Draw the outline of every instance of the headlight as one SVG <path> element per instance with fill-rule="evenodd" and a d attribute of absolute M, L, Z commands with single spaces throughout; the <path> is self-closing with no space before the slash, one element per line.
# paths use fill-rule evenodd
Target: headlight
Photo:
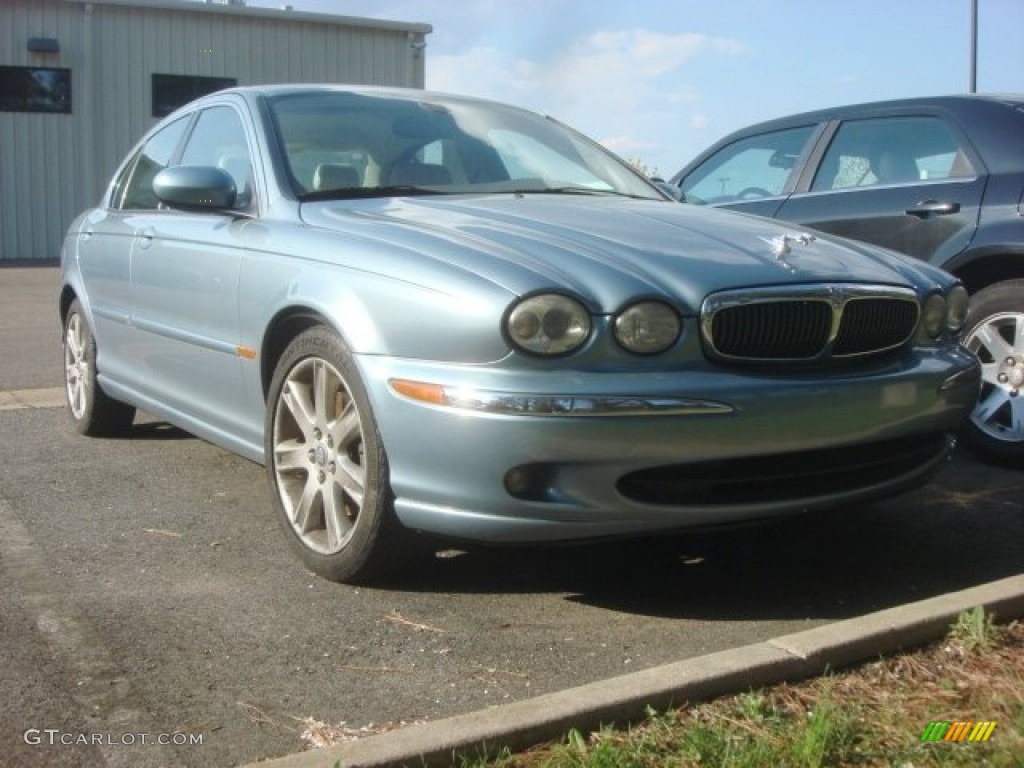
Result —
<path fill-rule="evenodd" d="M 923 308 L 921 319 L 921 326 L 924 333 L 929 339 L 935 339 L 940 336 L 946 324 L 947 312 L 947 301 L 941 294 L 933 294 L 926 301 Z"/>
<path fill-rule="evenodd" d="M 966 321 L 969 307 L 969 297 L 965 288 L 961 285 L 957 285 L 948 293 L 946 298 L 947 304 L 947 327 L 951 332 L 956 333 L 962 329 Z"/>
<path fill-rule="evenodd" d="M 615 337 L 622 346 L 631 352 L 639 354 L 656 354 L 669 348 L 678 338 L 680 331 L 680 322 L 677 313 L 669 306 L 659 302 L 648 301 L 633 305 L 618 315 L 614 324 Z"/>
<path fill-rule="evenodd" d="M 591 329 L 591 320 L 588 311 L 580 302 L 565 296 L 554 294 L 544 294 L 526 298 L 516 305 L 509 314 L 506 324 L 507 335 L 515 346 L 527 352 L 542 355 L 556 355 L 568 353 L 578 348 L 586 341 Z"/>

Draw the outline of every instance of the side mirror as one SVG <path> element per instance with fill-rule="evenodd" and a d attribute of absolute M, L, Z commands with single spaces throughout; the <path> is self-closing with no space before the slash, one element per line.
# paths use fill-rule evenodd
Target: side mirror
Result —
<path fill-rule="evenodd" d="M 155 175 L 153 182 L 153 190 L 159 200 L 171 207 L 188 210 L 222 210 L 231 209 L 236 202 L 237 192 L 233 178 L 225 170 L 211 166 L 194 166 L 184 165 L 166 168 Z"/>

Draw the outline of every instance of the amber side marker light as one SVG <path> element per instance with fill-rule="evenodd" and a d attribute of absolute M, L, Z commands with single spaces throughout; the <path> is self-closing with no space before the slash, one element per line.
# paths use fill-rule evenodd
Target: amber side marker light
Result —
<path fill-rule="evenodd" d="M 448 399 L 444 389 L 441 385 L 407 380 L 391 379 L 388 383 L 394 391 L 406 397 L 419 401 L 437 405 L 448 405 Z"/>

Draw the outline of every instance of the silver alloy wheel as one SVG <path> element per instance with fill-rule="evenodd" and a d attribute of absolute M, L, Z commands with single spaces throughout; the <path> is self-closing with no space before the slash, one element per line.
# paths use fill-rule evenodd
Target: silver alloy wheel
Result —
<path fill-rule="evenodd" d="M 73 313 L 68 320 L 64 346 L 64 356 L 67 400 L 74 419 L 79 419 L 85 417 L 89 401 L 89 391 L 92 385 L 91 373 L 86 351 L 88 342 L 83 319 L 79 313 Z"/>
<path fill-rule="evenodd" d="M 288 373 L 275 406 L 273 421 L 273 470 L 280 499 L 294 532 L 309 549 L 322 554 L 335 554 L 345 547 L 353 533 L 363 506 L 366 481 L 362 422 L 354 399 L 340 372 L 332 365 L 320 357 L 307 357 L 296 364 Z"/>
<path fill-rule="evenodd" d="M 982 365 L 982 389 L 978 402 L 969 419 L 978 430 L 997 440 L 1011 442 L 1024 442 L 1024 314 L 1016 312 L 1002 312 L 991 316 L 971 331 L 964 341 L 965 346 L 978 357 Z"/>

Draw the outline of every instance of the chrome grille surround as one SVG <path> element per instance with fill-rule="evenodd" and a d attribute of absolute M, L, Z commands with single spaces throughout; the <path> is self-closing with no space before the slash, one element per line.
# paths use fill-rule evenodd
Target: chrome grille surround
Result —
<path fill-rule="evenodd" d="M 720 292 L 706 297 L 701 308 L 701 334 L 709 357 L 728 361 L 771 362 L 783 361 L 822 362 L 880 354 L 903 346 L 915 334 L 920 314 L 920 301 L 913 289 L 891 286 L 836 283 L 772 287 Z"/>

